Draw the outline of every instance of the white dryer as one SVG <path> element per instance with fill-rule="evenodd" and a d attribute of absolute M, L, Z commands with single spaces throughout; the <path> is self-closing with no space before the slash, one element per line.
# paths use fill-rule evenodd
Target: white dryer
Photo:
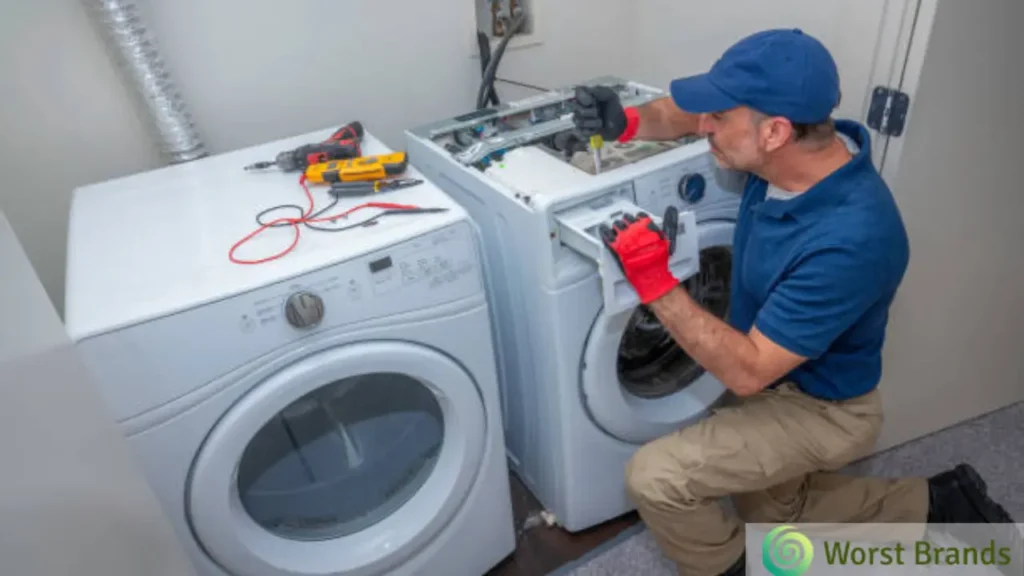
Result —
<path fill-rule="evenodd" d="M 380 208 L 362 208 L 335 222 L 322 219 L 366 200 L 343 200 L 317 223 L 321 231 L 283 224 L 265 231 L 234 253 L 237 259 L 259 260 L 297 242 L 283 257 L 258 264 L 238 264 L 228 260 L 229 249 L 254 229 L 259 211 L 281 203 L 305 206 L 306 197 L 294 174 L 243 172 L 243 166 L 329 135 L 327 130 L 77 189 L 73 195 L 68 243 L 66 324 L 108 405 L 201 573 L 209 576 L 446 575 L 479 576 L 514 550 L 514 531 L 490 323 L 475 225 L 457 203 L 430 183 L 373 197 L 377 201 L 446 209 L 440 213 L 384 215 Z M 362 143 L 364 155 L 391 152 L 369 134 Z M 308 186 L 318 209 L 328 203 L 326 189 Z M 293 217 L 303 210 L 282 208 L 264 218 Z"/>
<path fill-rule="evenodd" d="M 683 352 L 637 297 L 597 234 L 597 228 L 625 212 L 647 211 L 658 221 L 669 204 L 680 209 L 680 227 L 671 269 L 707 307 L 722 318 L 728 313 L 732 238 L 743 182 L 736 174 L 719 169 L 705 141 L 606 143 L 599 174 L 589 151 L 572 147 L 571 87 L 408 130 L 406 143 L 413 163 L 468 208 L 484 232 L 488 275 L 496 319 L 507 443 L 514 470 L 567 530 L 578 531 L 632 510 L 623 482 L 627 459 L 642 444 L 700 418 L 724 396 L 725 388 Z M 616 86 L 626 105 L 639 104 L 667 95 L 662 91 L 610 76 L 586 82 Z"/>

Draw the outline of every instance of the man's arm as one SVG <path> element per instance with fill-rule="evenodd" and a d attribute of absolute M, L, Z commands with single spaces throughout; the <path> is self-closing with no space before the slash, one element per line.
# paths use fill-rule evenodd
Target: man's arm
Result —
<path fill-rule="evenodd" d="M 769 340 L 755 326 L 749 334 L 743 334 L 704 309 L 682 288 L 677 287 L 658 300 L 651 302 L 649 306 L 677 343 L 698 363 L 715 376 L 730 390 L 738 396 L 749 396 L 757 393 L 804 362 L 806 358 L 793 353 Z"/>
<path fill-rule="evenodd" d="M 845 244 L 819 248 L 806 255 L 775 287 L 760 310 L 749 333 L 743 334 L 703 309 L 678 285 L 648 305 L 680 346 L 738 396 L 755 394 L 797 367 L 809 358 L 817 358 L 825 351 L 892 287 L 891 265 L 885 246 L 850 242 Z"/>
<path fill-rule="evenodd" d="M 640 121 L 635 138 L 640 140 L 657 141 L 674 140 L 697 133 L 699 124 L 699 116 L 682 110 L 676 106 L 671 97 L 665 97 L 636 108 Z"/>

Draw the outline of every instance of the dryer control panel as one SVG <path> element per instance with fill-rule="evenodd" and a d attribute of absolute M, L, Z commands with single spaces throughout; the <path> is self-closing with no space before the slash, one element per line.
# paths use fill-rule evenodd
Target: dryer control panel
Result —
<path fill-rule="evenodd" d="M 115 418 L 121 423 L 138 418 L 166 404 L 161 411 L 171 411 L 189 406 L 205 385 L 260 356 L 314 334 L 349 326 L 372 326 L 376 320 L 403 314 L 442 314 L 433 309 L 468 298 L 483 298 L 483 286 L 475 231 L 468 221 L 464 221 L 321 270 L 243 294 L 80 342 L 84 358 L 101 382 L 110 386 L 104 393 Z M 154 382 L 153 375 L 174 375 Z"/>
<path fill-rule="evenodd" d="M 378 251 L 355 260 L 336 265 L 293 282 L 283 283 L 260 290 L 258 296 L 252 298 L 247 312 L 243 312 L 243 329 L 250 331 L 268 327 L 278 331 L 289 328 L 302 330 L 346 324 L 407 311 L 423 309 L 471 295 L 480 289 L 475 249 L 470 228 L 462 224 L 440 230 L 389 249 Z"/>
<path fill-rule="evenodd" d="M 687 159 L 668 167 L 637 177 L 634 181 L 634 186 L 637 204 L 644 209 L 657 214 L 663 213 L 668 206 L 675 206 L 682 210 L 693 210 L 723 202 L 735 202 L 740 201 L 746 174 L 721 168 L 711 154 L 707 152 L 698 156 Z"/>

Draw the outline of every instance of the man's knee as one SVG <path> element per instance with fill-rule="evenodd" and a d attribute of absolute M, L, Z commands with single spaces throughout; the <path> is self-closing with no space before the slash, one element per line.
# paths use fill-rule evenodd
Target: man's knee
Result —
<path fill-rule="evenodd" d="M 765 456 L 758 454 L 758 449 L 765 446 L 755 418 L 750 418 L 748 413 L 740 411 L 724 411 L 680 430 L 657 439 L 641 447 L 633 456 L 626 467 L 626 483 L 628 494 L 638 506 L 645 504 L 671 503 L 676 506 L 689 506 L 735 493 L 766 488 L 772 483 Z"/>
<path fill-rule="evenodd" d="M 639 448 L 629 460 L 625 470 L 626 489 L 629 496 L 638 506 L 666 503 L 684 504 L 693 499 L 689 491 L 690 471 L 691 467 L 678 457 L 681 450 L 686 453 L 685 447 L 676 444 L 687 441 L 675 436 L 672 440 L 676 443 L 670 447 L 668 437 L 653 441 Z"/>

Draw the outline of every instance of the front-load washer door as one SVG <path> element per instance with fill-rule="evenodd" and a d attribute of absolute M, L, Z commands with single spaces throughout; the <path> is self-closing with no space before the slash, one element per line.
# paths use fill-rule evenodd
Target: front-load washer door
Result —
<path fill-rule="evenodd" d="M 581 385 L 586 408 L 596 424 L 610 435 L 627 442 L 641 444 L 679 428 L 707 414 L 708 409 L 722 397 L 726 390 L 720 381 L 701 367 L 679 347 L 650 310 L 641 306 L 630 310 L 613 313 L 602 310 L 598 315 L 588 336 L 582 363 Z M 699 223 L 697 240 L 700 253 L 700 272 L 683 283 L 703 306 L 724 320 L 728 314 L 734 220 L 712 220 Z"/>
<path fill-rule="evenodd" d="M 332 348 L 306 357 L 261 382 L 227 412 L 210 433 L 195 462 L 189 486 L 188 514 L 201 547 L 230 574 L 242 576 L 384 575 L 425 545 L 453 518 L 475 478 L 484 451 L 486 431 L 484 407 L 473 378 L 455 362 L 430 349 L 406 343 L 368 342 Z"/>

